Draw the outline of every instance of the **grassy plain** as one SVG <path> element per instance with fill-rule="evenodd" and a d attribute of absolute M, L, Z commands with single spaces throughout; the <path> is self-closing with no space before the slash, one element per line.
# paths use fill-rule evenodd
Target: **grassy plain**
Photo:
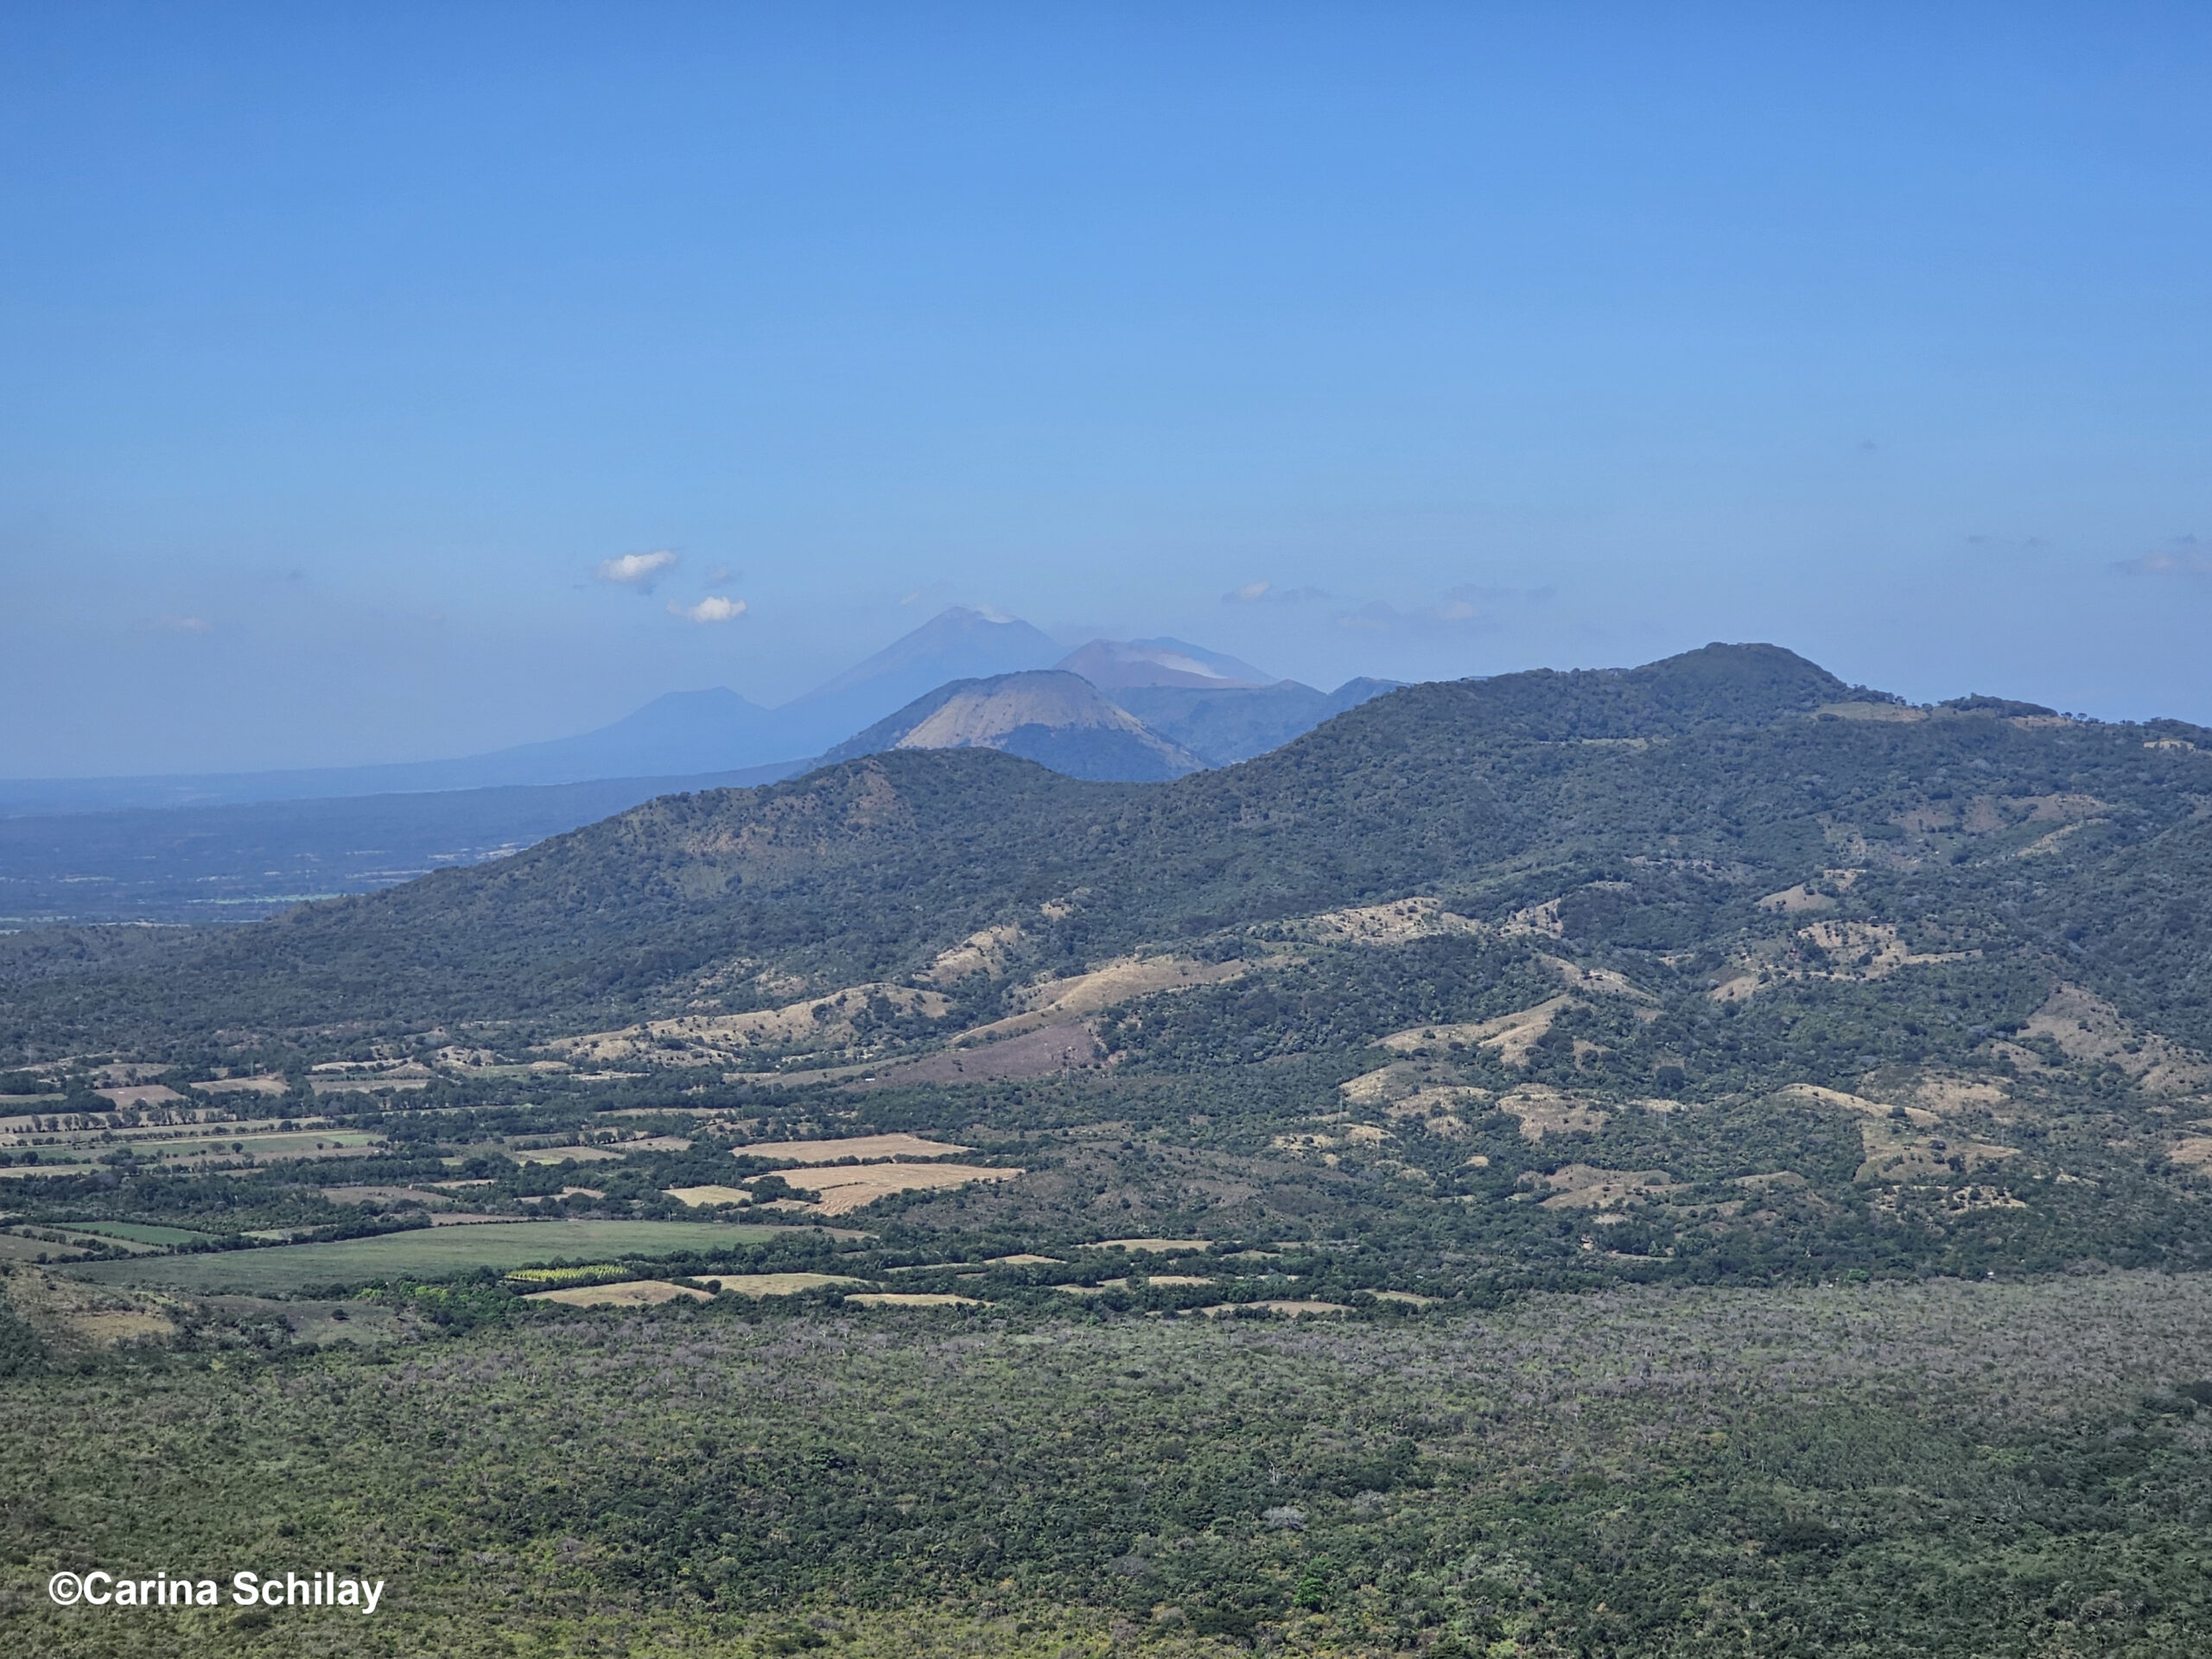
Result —
<path fill-rule="evenodd" d="M 251 1294 L 283 1294 L 308 1287 L 399 1277 L 448 1275 L 477 1268 L 508 1269 L 562 1257 L 672 1255 L 772 1238 L 773 1228 L 652 1221 L 559 1220 L 413 1230 L 359 1239 L 83 1265 L 70 1271 L 97 1282 L 197 1293 L 228 1291 Z"/>

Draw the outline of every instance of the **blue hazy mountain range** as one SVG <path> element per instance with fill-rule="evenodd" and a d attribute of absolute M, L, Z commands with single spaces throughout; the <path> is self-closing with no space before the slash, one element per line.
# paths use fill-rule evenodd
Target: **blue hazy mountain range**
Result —
<path fill-rule="evenodd" d="M 822 761 L 897 747 L 993 747 L 1080 778 L 1147 782 L 1239 761 L 1275 747 L 1393 683 L 1360 679 L 1327 694 L 1180 639 L 1092 640 L 1071 652 L 1029 624 L 986 610 L 955 607 L 792 703 L 768 709 L 721 687 L 667 694 L 599 730 L 472 756 L 390 765 L 218 775 L 0 782 L 0 927 L 76 921 L 250 919 L 307 897 L 370 890 L 449 866 L 481 861 L 670 792 L 773 783 Z"/>
<path fill-rule="evenodd" d="M 1093 641 L 1071 652 L 1030 624 L 987 609 L 955 606 L 798 699 L 770 709 L 722 687 L 665 694 L 613 724 L 586 733 L 463 757 L 380 765 L 236 773 L 74 779 L 0 780 L 0 816 L 338 798 L 747 772 L 746 783 L 772 781 L 950 683 L 1054 666 L 1080 673 L 1170 742 L 1187 747 L 1206 765 L 1225 764 L 1276 746 L 1344 706 L 1344 692 L 1389 683 L 1361 680 L 1334 695 L 1268 677 L 1249 664 L 1179 640 Z M 1233 693 L 1235 709 L 1204 710 L 1206 697 Z M 1204 727 L 1194 743 L 1180 735 L 1183 726 Z"/>

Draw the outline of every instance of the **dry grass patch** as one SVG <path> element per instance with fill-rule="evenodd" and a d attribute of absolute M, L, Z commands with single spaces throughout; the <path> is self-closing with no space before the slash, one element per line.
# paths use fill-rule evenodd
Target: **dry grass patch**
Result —
<path fill-rule="evenodd" d="M 1550 1029 L 1558 1014 L 1575 1004 L 1572 997 L 1562 995 L 1529 1008 L 1480 1022 L 1422 1026 L 1394 1033 L 1381 1039 L 1378 1046 L 1398 1053 L 1433 1057 L 1448 1056 L 1454 1048 L 1483 1047 L 1495 1049 L 1509 1065 L 1526 1065 L 1529 1051 Z"/>
<path fill-rule="evenodd" d="M 1018 924 L 1006 924 L 982 930 L 968 937 L 959 944 L 938 954 L 924 976 L 938 985 L 950 985 L 979 972 L 996 979 L 1005 974 L 1009 956 L 1027 939 L 1024 929 Z"/>
<path fill-rule="evenodd" d="M 1894 1112 L 1902 1112 L 1904 1120 L 1916 1128 L 1935 1128 L 1941 1121 L 1938 1115 L 1924 1107 L 1883 1103 L 1843 1091 L 1802 1083 L 1787 1085 L 1775 1092 L 1777 1097 L 1815 1103 L 1873 1117 L 1889 1119 Z"/>
<path fill-rule="evenodd" d="M 813 1207 L 824 1215 L 844 1215 L 898 1192 L 923 1190 L 947 1190 L 977 1183 L 1011 1180 L 1027 1173 L 1020 1168 L 938 1163 L 920 1164 L 891 1163 L 887 1164 L 785 1168 L 778 1172 L 791 1186 L 817 1194 Z"/>
<path fill-rule="evenodd" d="M 1066 1025 L 1079 1017 L 1139 998 L 1221 982 L 1243 976 L 1250 965 L 1242 961 L 1208 963 L 1170 955 L 1123 957 L 1080 975 L 1035 981 L 1014 991 L 1007 1001 L 1017 1011 L 1007 1017 L 961 1033 L 954 1041 L 960 1046 L 994 1042 L 1048 1025 Z"/>
<path fill-rule="evenodd" d="M 1734 1178 L 1732 1184 L 1754 1192 L 1764 1192 L 1779 1191 L 1803 1191 L 1810 1185 L 1803 1176 L 1795 1172 L 1782 1171 L 1757 1173 Z"/>
<path fill-rule="evenodd" d="M 1432 937 L 1480 933 L 1488 931 L 1481 922 L 1446 911 L 1440 899 L 1427 897 L 1414 897 L 1381 905 L 1341 909 L 1277 925 L 1268 931 L 1309 943 L 1391 945 Z"/>
<path fill-rule="evenodd" d="M 1661 1198 L 1685 1188 L 1662 1170 L 1624 1171 L 1574 1163 L 1546 1175 L 1532 1174 L 1523 1178 L 1529 1185 L 1548 1190 L 1549 1195 L 1540 1199 L 1541 1208 L 1613 1210 L 1636 1201 Z"/>
<path fill-rule="evenodd" d="M 2111 1004 L 2080 987 L 2062 983 L 2025 1025 L 2028 1035 L 2050 1038 L 2070 1058 L 2115 1065 L 2151 1093 L 2184 1094 L 2212 1084 L 2212 1062 L 2193 1050 L 2131 1026 Z"/>
<path fill-rule="evenodd" d="M 1348 1305 L 1319 1300 L 1285 1299 L 1213 1305 L 1197 1310 L 1209 1318 L 1232 1316 L 1245 1309 L 1256 1308 L 1286 1318 L 1319 1317 L 1349 1314 L 1356 1310 Z"/>
<path fill-rule="evenodd" d="M 1386 1109 L 1392 1118 L 1421 1121 L 1430 1134 L 1446 1138 L 1459 1138 L 1467 1131 L 1463 1112 L 1472 1116 L 1487 1110 L 1491 1101 L 1487 1091 L 1471 1087 L 1433 1085 L 1389 1104 Z"/>
<path fill-rule="evenodd" d="M 1713 1001 L 1724 1003 L 1746 1001 L 1766 986 L 1783 981 L 1824 980 L 1864 982 L 1879 980 L 1906 967 L 1971 960 L 1980 956 L 1978 951 L 1915 953 L 1899 937 L 1897 929 L 1891 924 L 1823 920 L 1797 930 L 1796 938 L 1802 942 L 1794 954 L 1770 944 L 1738 956 L 1733 974 L 1707 993 Z"/>
<path fill-rule="evenodd" d="M 1510 936 L 1541 936 L 1556 938 L 1562 938 L 1565 931 L 1560 914 L 1560 899 L 1554 899 L 1535 906 L 1529 906 L 1513 913 L 1501 931 Z"/>
<path fill-rule="evenodd" d="M 1757 901 L 1759 908 L 1778 914 L 1794 914 L 1834 908 L 1837 902 L 1835 899 L 1801 884 L 1761 898 Z"/>
<path fill-rule="evenodd" d="M 2184 1138 L 2171 1147 L 2166 1154 L 2170 1162 L 2183 1167 L 2201 1171 L 2212 1165 L 2212 1136 L 2196 1135 Z"/>
<path fill-rule="evenodd" d="M 710 1300 L 710 1293 L 661 1281 L 643 1280 L 595 1286 L 579 1286 L 528 1294 L 524 1300 L 556 1302 L 577 1306 L 637 1306 L 658 1305 L 683 1298 L 702 1300 Z"/>
<path fill-rule="evenodd" d="M 1614 969 L 1589 967 L 1546 954 L 1538 959 L 1561 976 L 1570 987 L 1595 995 L 1617 996 L 1647 1004 L 1657 1001 L 1653 995 Z"/>
<path fill-rule="evenodd" d="M 664 1064 L 704 1065 L 728 1062 L 760 1049 L 850 1047 L 856 1040 L 855 1018 L 879 1001 L 896 1013 L 940 1020 L 951 1011 L 951 1001 L 942 993 L 875 982 L 781 1007 L 732 1015 L 686 1015 L 614 1030 L 557 1039 L 546 1046 L 570 1059 L 598 1064 L 647 1058 Z"/>
<path fill-rule="evenodd" d="M 985 1305 L 976 1299 L 947 1293 L 868 1293 L 849 1295 L 844 1299 L 847 1302 L 869 1306 L 903 1307 L 979 1306 Z"/>
<path fill-rule="evenodd" d="M 1432 1069 L 1414 1062 L 1399 1061 L 1354 1077 L 1339 1085 L 1339 1091 L 1350 1105 L 1375 1107 L 1413 1093 L 1421 1088 L 1432 1074 Z"/>
<path fill-rule="evenodd" d="M 2007 1089 L 2001 1084 L 1983 1079 L 1932 1073 L 1916 1077 L 1904 1090 L 1916 1103 L 1940 1115 L 1991 1110 L 2007 1103 L 2010 1097 Z"/>
<path fill-rule="evenodd" d="M 1516 1118 L 1521 1137 L 1532 1141 L 1542 1140 L 1547 1134 L 1596 1133 L 1610 1119 L 1610 1112 L 1544 1085 L 1525 1085 L 1516 1088 L 1497 1102 L 1497 1109 Z"/>
<path fill-rule="evenodd" d="M 1845 1092 L 1800 1083 L 1776 1092 L 1780 1096 L 1819 1103 L 1861 1115 L 1862 1163 L 1855 1177 L 1859 1181 L 1885 1184 L 1942 1180 L 1948 1173 L 1982 1167 L 2019 1154 L 2017 1148 L 1955 1134 L 1943 1134 L 1940 1115 L 1919 1105 L 1887 1104 Z"/>
<path fill-rule="evenodd" d="M 666 1194 L 690 1207 L 697 1207 L 726 1205 L 750 1205 L 753 1201 L 751 1194 L 741 1188 L 717 1184 L 665 1189 Z"/>
<path fill-rule="evenodd" d="M 2017 1148 L 1963 1137 L 1916 1134 L 1893 1120 L 1886 1124 L 1870 1122 L 1861 1126 L 1863 1160 L 1854 1178 L 1859 1181 L 1874 1184 L 1908 1184 L 1944 1181 L 1948 1173 L 1977 1169 L 2018 1155 Z"/>

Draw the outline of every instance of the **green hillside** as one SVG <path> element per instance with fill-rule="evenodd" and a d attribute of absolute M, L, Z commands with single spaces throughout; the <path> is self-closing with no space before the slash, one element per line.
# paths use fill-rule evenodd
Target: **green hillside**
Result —
<path fill-rule="evenodd" d="M 1025 917 L 1039 965 L 1065 965 L 1147 944 L 1410 893 L 1449 892 L 1468 913 L 1493 918 L 1529 900 L 1560 899 L 1571 945 L 1654 956 L 1760 930 L 1751 900 L 1840 865 L 1867 871 L 1869 891 L 1852 903 L 1924 927 L 1971 925 L 1991 945 L 2050 950 L 2135 1008 L 2211 1038 L 2202 995 L 2212 947 L 2201 926 L 2212 757 L 2165 728 L 2077 724 L 1956 708 L 1909 720 L 1821 717 L 1820 709 L 1907 715 L 1774 647 L 1713 647 L 1630 672 L 1535 673 L 1408 688 L 1363 705 L 1260 760 L 1157 787 L 1083 784 L 989 751 L 887 753 L 767 788 L 667 797 L 487 867 L 444 872 L 388 893 L 312 906 L 196 948 L 191 973 L 65 975 L 67 989 L 22 971 L 5 982 L 8 1049 L 144 1042 L 218 1023 L 287 1029 L 363 1020 L 391 1031 L 463 1019 L 521 1019 L 575 1029 L 688 1001 L 699 979 L 741 959 L 823 988 L 912 972 L 978 927 Z M 722 984 L 715 1000 L 729 1012 L 771 1004 L 781 991 Z M 2051 828 L 2069 830 L 2055 855 L 2024 862 L 2012 855 Z M 2061 826 L 2048 800 L 2075 795 L 2095 804 Z M 25 938 L 7 953 L 23 963 L 59 947 Z M 1065 917 L 1038 920 L 1040 902 L 1074 896 Z"/>

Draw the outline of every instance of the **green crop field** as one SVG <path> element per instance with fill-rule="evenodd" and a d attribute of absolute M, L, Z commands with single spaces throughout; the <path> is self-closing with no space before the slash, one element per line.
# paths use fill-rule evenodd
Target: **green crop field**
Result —
<path fill-rule="evenodd" d="M 366 1238 L 259 1249 L 86 1265 L 77 1272 L 102 1282 L 189 1291 L 281 1294 L 308 1287 L 367 1281 L 379 1278 L 448 1274 L 481 1267 L 506 1270 L 559 1257 L 674 1255 L 766 1240 L 778 1230 L 679 1222 L 566 1220 L 422 1229 Z"/>
<path fill-rule="evenodd" d="M 136 1243 L 161 1245 L 194 1244 L 204 1242 L 213 1236 L 206 1232 L 157 1224 L 101 1221 L 72 1224 L 78 1231 Z"/>

